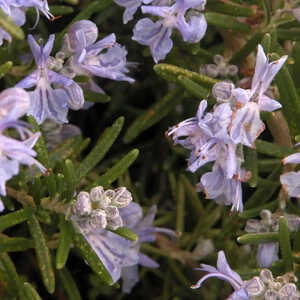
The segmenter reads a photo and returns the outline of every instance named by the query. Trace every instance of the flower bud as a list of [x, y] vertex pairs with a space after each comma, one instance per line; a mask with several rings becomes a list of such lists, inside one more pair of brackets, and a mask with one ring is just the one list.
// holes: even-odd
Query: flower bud
[[219, 75], [218, 69], [216, 65], [212, 64], [207, 64], [205, 67], [205, 71], [207, 76], [215, 78], [216, 77]]
[[105, 208], [105, 212], [108, 219], [113, 219], [119, 217], [119, 211], [117, 207], [115, 206], [108, 206]]
[[95, 187], [91, 189], [90, 193], [90, 197], [92, 202], [98, 202], [103, 200], [104, 196], [104, 190], [102, 186], [97, 186], [99, 187]]
[[299, 297], [297, 290], [297, 288], [295, 284], [291, 283], [287, 283], [279, 290], [278, 294], [280, 299], [298, 299]]
[[268, 291], [267, 289], [264, 295], [264, 300], [271, 300], [278, 299], [278, 293], [276, 291], [272, 289], [268, 289]]
[[222, 82], [216, 83], [213, 87], [213, 88], [212, 92], [214, 97], [215, 97], [218, 102], [229, 102], [231, 99], [232, 95], [232, 91], [234, 87], [234, 85], [230, 82], [224, 81]]
[[115, 230], [121, 227], [123, 227], [123, 221], [121, 217], [120, 216], [112, 219], [108, 219], [107, 221], [107, 225], [110, 229]]
[[235, 76], [238, 72], [239, 69], [238, 68], [236, 65], [229, 65], [227, 68], [227, 74], [230, 76]]
[[90, 214], [92, 209], [89, 193], [83, 191], [78, 194], [77, 199], [73, 207], [73, 211], [75, 215], [82, 216], [88, 215]]
[[75, 22], [70, 28], [67, 35], [69, 39], [69, 44], [72, 51], [74, 51], [76, 48], [78, 41], [76, 36], [76, 32], [81, 31], [83, 32], [85, 38], [86, 44], [87, 45], [81, 45], [86, 47], [91, 45], [97, 40], [98, 34], [98, 29], [96, 25], [96, 24], [91, 21], [87, 20], [80, 20], [82, 21]]
[[218, 65], [222, 63], [225, 63], [225, 60], [223, 56], [218, 54], [216, 55], [214, 55], [213, 60], [216, 65]]
[[264, 231], [264, 227], [259, 220], [253, 219], [249, 219], [246, 224], [245, 231], [249, 233], [255, 233], [262, 232]]
[[95, 209], [97, 210], [93, 210], [91, 216], [89, 220], [89, 225], [94, 229], [102, 229], [106, 228], [107, 224], [106, 214], [104, 210], [100, 209]]
[[247, 281], [247, 283], [246, 288], [249, 295], [249, 296], [253, 296], [255, 297], [260, 296], [263, 294], [265, 287], [264, 283], [263, 282], [260, 278], [256, 276], [257, 277], [255, 277], [249, 281]]
[[113, 199], [111, 204], [117, 206], [115, 207], [122, 208], [128, 206], [128, 205], [132, 200], [132, 196], [130, 192], [124, 187], [120, 187], [120, 188], [115, 189], [115, 196]]
[[274, 278], [273, 277], [272, 272], [268, 269], [263, 269], [260, 273], [260, 278], [263, 282], [267, 284], [267, 283], [272, 282]]

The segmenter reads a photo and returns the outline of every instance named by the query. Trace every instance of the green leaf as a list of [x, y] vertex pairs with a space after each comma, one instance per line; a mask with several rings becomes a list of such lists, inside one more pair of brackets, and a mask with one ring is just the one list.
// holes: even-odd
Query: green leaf
[[272, 143], [257, 139], [255, 144], [256, 148], [256, 150], [258, 153], [262, 153], [273, 157], [279, 158], [283, 158], [296, 152], [294, 149], [288, 147], [282, 146]]
[[111, 127], [107, 128], [97, 141], [97, 143], [92, 150], [81, 163], [78, 168], [76, 173], [76, 177], [78, 181], [89, 173], [103, 158], [119, 135], [124, 123], [124, 117], [119, 117], [113, 124]]
[[299, 74], [300, 70], [300, 42], [295, 42], [293, 48], [292, 52], [292, 56], [295, 64], [291, 65], [292, 69], [292, 74], [295, 85], [299, 88], [300, 86], [300, 78]]
[[237, 238], [237, 241], [241, 244], [257, 244], [273, 242], [278, 242], [279, 238], [279, 234], [276, 232], [266, 232], [268, 233], [246, 234]]
[[61, 269], [65, 266], [70, 250], [71, 245], [73, 238], [73, 229], [71, 223], [63, 219], [65, 217], [62, 217], [60, 221], [59, 229], [60, 228], [59, 242], [56, 254], [56, 267], [57, 269]]
[[55, 197], [57, 189], [56, 183], [56, 179], [54, 173], [52, 172], [47, 176], [46, 177], [47, 187], [50, 197], [53, 198]]
[[233, 5], [222, 2], [214, 1], [209, 1], [206, 5], [206, 9], [209, 9], [207, 10], [212, 11], [224, 14], [235, 16], [246, 17], [250, 17], [254, 15], [254, 12], [252, 8], [239, 5]]
[[23, 287], [23, 291], [28, 299], [33, 300], [42, 300], [38, 293], [35, 289], [30, 283], [26, 282], [24, 282]]
[[268, 25], [270, 23], [271, 17], [271, 1], [269, 0], [263, 0], [261, 1], [264, 12], [265, 20], [265, 25]]
[[161, 99], [155, 103], [144, 113], [139, 116], [130, 126], [127, 130], [123, 140], [126, 144], [131, 142], [144, 131], [160, 121], [163, 118], [179, 103], [184, 99], [184, 94], [181, 88], [176, 88], [171, 90], [168, 94]]
[[288, 40], [299, 41], [300, 39], [300, 28], [292, 28], [288, 29], [277, 29], [277, 35], [279, 40]]
[[0, 216], [0, 230], [1, 232], [11, 227], [21, 223], [25, 221], [30, 217], [31, 213], [31, 209], [29, 208], [24, 208], [26, 209], [21, 209], [15, 212], [10, 213], [3, 216]]
[[178, 76], [182, 75], [183, 76], [189, 79], [194, 81], [199, 84], [204, 86], [210, 88], [216, 83], [220, 81], [210, 77], [191, 71], [182, 68], [174, 65], [166, 64], [156, 64], [153, 68], [156, 73], [165, 80], [177, 83], [178, 81]]
[[72, 7], [63, 5], [51, 5], [50, 8], [50, 12], [55, 16], [59, 16], [71, 14], [75, 11], [74, 10]]
[[63, 268], [63, 269], [57, 271], [58, 275], [58, 277], [60, 280], [62, 284], [64, 289], [66, 292], [68, 296], [69, 300], [80, 300], [82, 299], [78, 288], [77, 285], [68, 269], [67, 268]]
[[76, 173], [74, 165], [72, 161], [68, 159], [67, 159], [64, 164], [63, 167], [63, 171], [65, 180], [66, 192], [66, 200], [67, 202], [71, 200], [72, 200], [74, 193], [76, 185], [76, 182], [77, 180], [75, 176]]
[[205, 98], [209, 95], [210, 92], [206, 89], [201, 86], [188, 78], [184, 77], [185, 76], [180, 75], [177, 80], [182, 86], [183, 87], [193, 96], [194, 96], [201, 100]]
[[111, 97], [105, 94], [93, 92], [92, 91], [84, 90], [84, 97], [86, 101], [98, 103], [106, 103], [110, 101], [111, 99]]
[[125, 238], [126, 239], [127, 239], [134, 242], [138, 241], [138, 235], [132, 231], [128, 229], [125, 227], [121, 227], [115, 230], [109, 230]]
[[55, 278], [54, 273], [51, 262], [50, 252], [46, 244], [46, 241], [40, 225], [35, 215], [32, 213], [28, 220], [28, 224], [30, 233], [34, 241], [35, 250], [37, 257], [38, 264], [40, 271], [42, 275], [43, 282], [48, 292], [51, 294], [55, 291]]
[[238, 65], [253, 51], [255, 50], [257, 46], [260, 42], [263, 36], [264, 35], [260, 32], [256, 32], [246, 43], [242, 48], [233, 55], [230, 61], [231, 64]]
[[[285, 64], [275, 78], [275, 81], [278, 87], [280, 94], [280, 102], [282, 105], [282, 110], [285, 117], [287, 121], [293, 136], [300, 132], [300, 117], [299, 119], [300, 111], [300, 103], [298, 95], [293, 81], [288, 69]], [[276, 54], [272, 54], [271, 57], [272, 60], [279, 59], [279, 56]]]
[[211, 12], [207, 12], [204, 14], [208, 25], [212, 25], [218, 28], [225, 29], [229, 29], [234, 31], [238, 31], [246, 33], [250, 32], [250, 28], [248, 24], [237, 21], [236, 18], [218, 13]]
[[6, 15], [2, 9], [0, 7], [0, 27], [2, 28], [14, 37], [19, 40], [23, 40], [25, 37], [23, 30], [16, 25], [10, 17]]
[[97, 179], [92, 185], [91, 187], [98, 186], [108, 187], [111, 183], [118, 179], [134, 162], [137, 158], [139, 154], [139, 150], [138, 149], [134, 149], [131, 151], [126, 155], [117, 163], [110, 169], [104, 174]]
[[0, 236], [0, 252], [15, 252], [24, 251], [31, 248], [34, 248], [34, 244], [32, 240], [26, 238], [12, 237], [8, 237]]
[[255, 187], [257, 186], [258, 174], [257, 154], [257, 153], [255, 150], [248, 147], [245, 147], [245, 154], [246, 158], [245, 161], [244, 166], [246, 170], [251, 172], [251, 177], [248, 182], [248, 183], [250, 187]]
[[[35, 145], [35, 149], [37, 153], [37, 158], [47, 169], [51, 168], [51, 163], [49, 157], [48, 149], [47, 149], [45, 141], [42, 135], [41, 134], [38, 140]], [[40, 129], [38, 124], [35, 119], [32, 115], [29, 115], [27, 118], [28, 121], [33, 127], [32, 131], [35, 132], [40, 132]]]
[[110, 275], [97, 255], [90, 245], [86, 240], [80, 233], [76, 233], [75, 236], [75, 245], [80, 251], [83, 257], [93, 271], [99, 276], [102, 281], [109, 285], [111, 285], [114, 283]]
[[291, 246], [290, 239], [290, 235], [288, 227], [287, 221], [284, 216], [283, 218], [281, 215], [280, 219], [279, 228], [279, 242], [281, 253], [283, 260], [285, 268], [285, 271], [288, 272], [293, 270], [293, 260]]
[[4, 77], [12, 68], [13, 66], [13, 62], [9, 61], [7, 61], [7, 62], [1, 65], [0, 66], [0, 79]]
[[266, 33], [263, 38], [261, 42], [262, 47], [264, 48], [264, 52], [267, 53], [269, 53], [271, 50], [271, 35], [268, 33]]
[[296, 252], [300, 252], [300, 226], [299, 226], [294, 238], [293, 249]]

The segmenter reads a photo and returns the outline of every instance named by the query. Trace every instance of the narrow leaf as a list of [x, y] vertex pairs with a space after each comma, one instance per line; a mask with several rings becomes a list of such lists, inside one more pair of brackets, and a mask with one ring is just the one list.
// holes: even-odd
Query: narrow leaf
[[0, 231], [4, 231], [6, 229], [21, 223], [27, 220], [31, 214], [31, 212], [30, 208], [24, 208], [26, 209], [21, 209], [15, 212], [10, 213], [3, 216], [0, 216]]
[[116, 234], [120, 235], [120, 236], [124, 237], [124, 238], [134, 242], [138, 241], [138, 235], [132, 231], [128, 229], [125, 227], [121, 227], [115, 230], [110, 230]]
[[280, 217], [279, 230], [279, 243], [282, 257], [284, 262], [285, 269], [286, 273], [293, 270], [293, 260], [291, 246], [290, 239], [290, 235], [288, 227], [287, 221], [284, 217]]
[[12, 68], [13, 67], [13, 63], [11, 61], [7, 61], [7, 62], [1, 65], [0, 66], [0, 79], [4, 77]]
[[209, 25], [212, 25], [222, 29], [229, 29], [234, 31], [238, 31], [246, 33], [250, 32], [250, 28], [248, 24], [237, 21], [236, 18], [218, 13], [210, 12], [206, 12], [205, 15], [206, 20]]
[[84, 97], [86, 101], [98, 103], [106, 103], [110, 101], [111, 99], [111, 97], [105, 94], [93, 92], [92, 91], [84, 90]]
[[182, 68], [174, 65], [168, 64], [156, 64], [153, 68], [156, 73], [163, 78], [168, 81], [174, 82], [176, 83], [178, 79], [178, 75], [179, 77], [181, 75], [189, 79], [194, 81], [199, 84], [203, 85], [210, 88], [216, 83], [220, 81], [210, 77], [191, 71]]
[[209, 1], [206, 5], [206, 9], [208, 9], [211, 11], [217, 12], [219, 13], [226, 14], [234, 16], [246, 17], [250, 17], [254, 15], [254, 12], [251, 7], [247, 7], [239, 5], [233, 5], [222, 2], [213, 1]]
[[244, 166], [246, 170], [251, 172], [251, 177], [248, 183], [250, 187], [255, 187], [257, 186], [258, 174], [257, 154], [257, 152], [253, 149], [246, 147], [245, 150], [245, 157], [246, 155]]
[[176, 88], [171, 90], [167, 95], [157, 102], [152, 105], [147, 111], [139, 116], [131, 125], [128, 129], [124, 137], [123, 141], [126, 143], [130, 143], [139, 135], [144, 131], [152, 126], [158, 122], [164, 117], [179, 103], [184, 99], [184, 96], [181, 88]]
[[26, 295], [28, 299], [33, 300], [42, 300], [38, 293], [35, 289], [30, 283], [26, 282], [24, 282], [23, 287], [23, 291]]
[[6, 15], [2, 9], [0, 7], [0, 27], [2, 28], [14, 37], [19, 40], [23, 40], [25, 37], [23, 30], [16, 25], [10, 17]]
[[179, 75], [177, 81], [178, 79], [178, 83], [180, 83], [191, 95], [196, 97], [201, 100], [205, 98], [209, 95], [209, 91], [193, 81], [188, 78], [184, 77], [185, 76]]
[[249, 234], [246, 234], [237, 238], [237, 241], [241, 244], [258, 244], [270, 242], [278, 242], [279, 238], [279, 234], [276, 232], [269, 232], [265, 233]]
[[287, 156], [296, 152], [294, 149], [288, 147], [282, 146], [272, 143], [257, 139], [255, 144], [256, 146], [256, 151], [259, 153], [265, 154], [274, 157], [279, 158], [283, 158]]
[[73, 230], [72, 226], [70, 222], [66, 221], [62, 218], [59, 225], [60, 229], [59, 242], [56, 254], [56, 267], [57, 269], [61, 269], [65, 266], [70, 250], [71, 245], [73, 238]]
[[91, 185], [94, 186], [100, 186], [107, 187], [113, 182], [119, 178], [133, 163], [137, 158], [139, 154], [139, 150], [138, 149], [134, 149], [131, 151], [126, 155], [117, 163], [97, 180]]
[[177, 181], [176, 201], [176, 210], [177, 214], [176, 219], [176, 231], [180, 234], [182, 234], [184, 231], [184, 227], [185, 207], [185, 195], [183, 183], [180, 179], [179, 181]]
[[68, 269], [67, 268], [63, 268], [63, 269], [57, 271], [58, 275], [58, 277], [60, 280], [62, 284], [64, 289], [66, 292], [68, 296], [69, 300], [80, 300], [82, 299], [78, 288], [77, 285]]
[[8, 237], [0, 236], [0, 252], [15, 252], [24, 251], [31, 248], [34, 248], [34, 242], [31, 240], [26, 238], [12, 237]]
[[77, 170], [76, 175], [78, 181], [85, 176], [101, 161], [112, 145], [117, 138], [123, 126], [124, 122], [124, 117], [120, 117], [115, 121], [111, 127], [107, 128], [97, 141], [97, 143], [92, 150], [83, 161], [82, 161]]
[[51, 262], [50, 252], [46, 244], [46, 241], [40, 225], [35, 215], [32, 213], [28, 220], [28, 224], [31, 235], [34, 241], [35, 250], [37, 257], [38, 264], [40, 271], [42, 275], [43, 282], [48, 292], [51, 294], [55, 291], [55, 280], [54, 273]]
[[93, 271], [99, 276], [101, 280], [105, 282], [106, 284], [111, 285], [113, 284], [113, 281], [109, 273], [105, 268], [103, 264], [100, 260], [97, 255], [89, 244], [85, 239], [80, 233], [76, 233], [75, 236], [75, 245], [80, 251], [85, 260]]

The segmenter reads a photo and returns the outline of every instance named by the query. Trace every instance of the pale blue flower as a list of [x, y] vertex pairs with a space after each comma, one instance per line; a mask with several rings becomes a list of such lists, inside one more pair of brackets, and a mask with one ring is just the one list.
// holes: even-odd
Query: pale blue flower
[[36, 87], [34, 91], [29, 91], [30, 99], [30, 107], [27, 114], [35, 117], [36, 121], [40, 124], [47, 118], [51, 119], [59, 123], [63, 123], [68, 122], [67, 118], [68, 108], [75, 109], [80, 109], [84, 103], [83, 93], [79, 85], [72, 80], [49, 69], [48, 70], [47, 61], [52, 50], [55, 36], [50, 34], [48, 42], [44, 46], [37, 43], [32, 35], [28, 35], [28, 41], [38, 69], [19, 82], [16, 86], [28, 89], [34, 87]]
[[232, 138], [235, 143], [241, 143], [250, 147], [254, 147], [254, 142], [260, 134], [266, 127], [260, 118], [260, 111], [266, 111], [271, 112], [280, 108], [281, 108], [281, 104], [275, 100], [265, 95], [265, 94], [273, 79], [279, 71], [288, 57], [284, 56], [278, 60], [270, 63], [263, 50], [262, 46], [258, 44], [258, 49], [257, 53], [255, 71], [252, 81], [251, 88], [246, 90], [241, 88], [236, 88], [232, 90], [232, 94], [236, 107], [233, 117], [232, 126], [230, 133]]
[[138, 236], [138, 241], [131, 244], [131, 249], [135, 251], [139, 257], [138, 262], [134, 265], [122, 268], [122, 272], [121, 276], [123, 281], [122, 290], [125, 293], [130, 293], [132, 289], [137, 283], [139, 281], [138, 266], [139, 265], [150, 268], [158, 268], [159, 264], [146, 255], [140, 252], [141, 243], [148, 242], [154, 242], [156, 239], [155, 233], [162, 233], [166, 234], [170, 236], [175, 236], [174, 231], [164, 228], [153, 227], [152, 223], [153, 223], [156, 213], [157, 209], [155, 205], [151, 207], [147, 214], [143, 217], [142, 209], [140, 205], [136, 203], [132, 202], [125, 208], [120, 209], [120, 214], [124, 222], [124, 226], [130, 229], [135, 232]]
[[90, 76], [94, 75], [100, 77], [120, 81], [126, 81], [133, 83], [135, 80], [125, 74], [129, 72], [127, 60], [127, 53], [126, 49], [116, 42], [116, 38], [115, 34], [111, 34], [101, 40], [96, 42], [98, 34], [97, 26], [92, 21], [83, 20], [73, 24], [70, 28], [66, 36], [65, 41], [67, 45], [65, 46], [73, 55], [70, 59], [69, 66], [76, 74]]
[[[17, 88], [11, 88], [3, 91], [0, 95], [0, 162], [1, 166], [0, 171], [0, 195], [6, 195], [5, 183], [8, 180], [19, 172], [19, 165], [22, 164], [30, 166], [35, 165], [43, 172], [47, 170], [35, 159], [36, 153], [33, 148], [39, 137], [40, 133], [32, 134], [28, 128], [28, 124], [17, 120], [26, 113], [29, 107], [29, 96], [23, 89]], [[21, 140], [18, 140], [5, 135], [4, 132], [7, 128], [12, 128], [16, 130], [21, 138]]]
[[[178, 0], [171, 6], [142, 6], [141, 8], [143, 13], [147, 13], [156, 16], [160, 17], [158, 21], [154, 22], [150, 18], [145, 18], [138, 21], [134, 28], [134, 34], [132, 39], [143, 45], [150, 46], [150, 50], [154, 60], [156, 63], [160, 60], [164, 59], [171, 50], [173, 46], [173, 43], [170, 37], [174, 28], [179, 30], [185, 42], [196, 43], [202, 39], [207, 29], [207, 24], [204, 15], [197, 10], [203, 10], [206, 2], [205, 0]], [[194, 15], [192, 12], [188, 17], [184, 16], [189, 9], [194, 9]]]

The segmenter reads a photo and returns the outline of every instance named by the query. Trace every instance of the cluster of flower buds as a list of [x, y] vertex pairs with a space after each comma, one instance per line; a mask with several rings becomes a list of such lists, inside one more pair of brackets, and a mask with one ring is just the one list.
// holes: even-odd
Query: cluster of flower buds
[[129, 205], [132, 200], [132, 194], [124, 187], [120, 187], [114, 190], [104, 190], [102, 186], [98, 186], [93, 188], [90, 192], [81, 191], [78, 195], [76, 201], [73, 205], [72, 210], [72, 217], [80, 226], [82, 230], [89, 232], [107, 228], [113, 230], [115, 230], [123, 226], [123, 221], [119, 212], [119, 208], [123, 208]]
[[261, 292], [256, 296], [260, 296], [260, 299], [271, 300], [284, 300], [288, 299], [295, 300], [300, 298], [300, 294], [296, 287], [295, 282], [297, 282], [297, 277], [292, 273], [287, 273], [282, 276], [277, 276], [279, 277], [273, 278], [272, 272], [268, 269], [263, 269], [260, 273], [259, 280], [261, 284]]
[[215, 78], [218, 77], [224, 77], [233, 76], [237, 75], [238, 71], [238, 67], [236, 65], [232, 65], [228, 64], [224, 57], [221, 55], [215, 55], [213, 59], [214, 60], [214, 64], [209, 64], [201, 65], [200, 68], [200, 74]]
[[[279, 224], [281, 215], [277, 213], [273, 213], [268, 210], [262, 210], [260, 214], [261, 220], [253, 219], [249, 219], [246, 224], [245, 231], [249, 233], [276, 232], [280, 231], [279, 230]], [[271, 242], [267, 243], [262, 243], [258, 245], [257, 253], [257, 257], [256, 257], [258, 265], [261, 267], [267, 268], [271, 266], [274, 261], [278, 260], [279, 246], [277, 242]], [[284, 213], [284, 217], [287, 221], [288, 227], [290, 231], [295, 232], [297, 231], [300, 223], [300, 217], [296, 215], [288, 214]]]
[[300, 295], [295, 284], [297, 280], [296, 276], [292, 273], [287, 273], [282, 276], [279, 276], [274, 279], [271, 271], [267, 269], [261, 270], [260, 275], [256, 276], [249, 280], [243, 281], [237, 273], [231, 269], [226, 259], [224, 252], [220, 251], [218, 254], [217, 268], [203, 264], [200, 265], [200, 270], [209, 272], [199, 280], [192, 288], [199, 288], [206, 279], [214, 277], [224, 280], [231, 284], [235, 292], [227, 299], [236, 300], [250, 300], [254, 299], [276, 300], [299, 299]]

